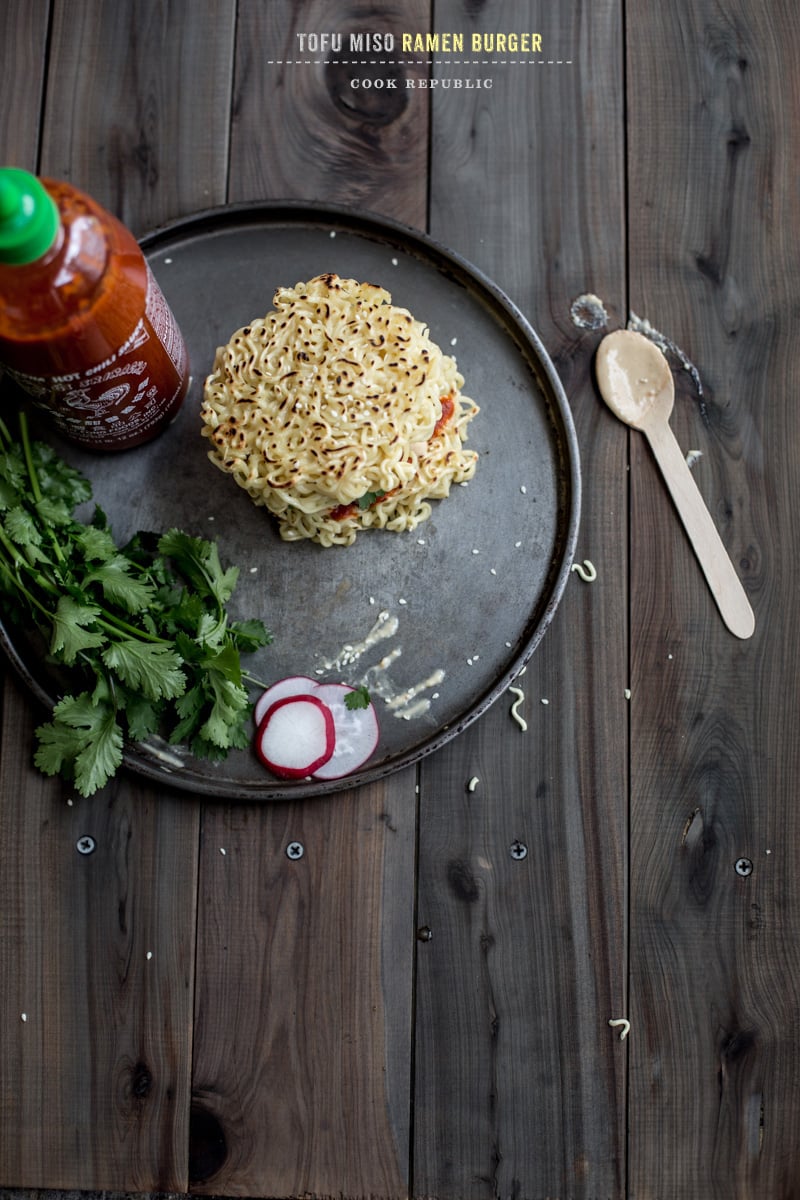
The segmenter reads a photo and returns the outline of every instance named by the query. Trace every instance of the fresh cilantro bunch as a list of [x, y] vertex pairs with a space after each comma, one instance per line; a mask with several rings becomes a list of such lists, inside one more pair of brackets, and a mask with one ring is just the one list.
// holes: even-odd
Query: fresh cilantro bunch
[[173, 528], [162, 535], [139, 534], [123, 549], [116, 545], [104, 513], [98, 506], [89, 525], [74, 519], [75, 507], [91, 499], [91, 484], [44, 443], [30, 441], [25, 416], [20, 414], [20, 440], [15, 442], [0, 420], [0, 594], [9, 617], [28, 630], [34, 625], [46, 642], [50, 659], [68, 668], [75, 681], [75, 694], [64, 695], [55, 706], [52, 720], [37, 729], [36, 766], [49, 776], [61, 772], [86, 797], [105, 784], [122, 762], [124, 740], [141, 741], [157, 733], [173, 744], [186, 743], [196, 756], [222, 760], [231, 748], [248, 746], [251, 707], [239, 656], [272, 642], [261, 620], [231, 621], [226, 608], [237, 582], [238, 568], [221, 566], [216, 544]]

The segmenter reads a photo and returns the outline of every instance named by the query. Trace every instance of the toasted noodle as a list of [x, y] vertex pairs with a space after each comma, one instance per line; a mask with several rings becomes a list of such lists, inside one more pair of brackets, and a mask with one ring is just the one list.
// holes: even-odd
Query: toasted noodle
[[204, 390], [202, 434], [212, 443], [208, 458], [278, 518], [281, 537], [289, 541], [309, 538], [323, 546], [352, 544], [359, 529], [380, 527], [395, 531], [411, 530], [430, 515], [429, 499], [447, 497], [451, 484], [467, 480], [474, 475], [478, 454], [462, 449], [467, 425], [479, 408], [459, 393], [463, 382], [454, 361], [430, 340], [428, 329], [405, 309], [391, 305], [391, 295], [380, 287], [328, 274], [274, 293], [274, 310], [235, 333], [227, 345], [218, 350]]

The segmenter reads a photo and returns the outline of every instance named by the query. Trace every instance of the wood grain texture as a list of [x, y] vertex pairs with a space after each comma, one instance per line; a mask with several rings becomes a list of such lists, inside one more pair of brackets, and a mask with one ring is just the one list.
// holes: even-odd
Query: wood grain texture
[[[2, 727], [3, 746], [15, 746], [15, 755], [4, 754], [0, 774], [3, 817], [3, 870], [0, 876], [0, 975], [4, 981], [0, 997], [0, 1161], [5, 1185], [25, 1187], [101, 1188], [126, 1186], [137, 1191], [181, 1189], [186, 1186], [191, 1033], [197, 815], [178, 798], [152, 793], [123, 778], [85, 801], [57, 781], [45, 779], [30, 767], [33, 745], [29, 705], [11, 684]], [[87, 834], [96, 842], [93, 854], [79, 854], [77, 844]]]
[[90, 193], [138, 234], [186, 213], [224, 203], [226, 178], [235, 13], [233, 0], [172, 3], [92, 0], [76, 5], [66, 0], [54, 0], [51, 42], [51, 58], [41, 157], [42, 173], [69, 180]]
[[[431, 231], [466, 255], [508, 292], [540, 332], [566, 386], [578, 427], [585, 494], [577, 558], [593, 560], [599, 576], [592, 585], [572, 576], [557, 615], [522, 679], [528, 730], [523, 734], [508, 714], [513, 697], [503, 699], [473, 728], [422, 766], [420, 806], [419, 918], [434, 934], [418, 951], [415, 1106], [415, 1194], [442, 1197], [594, 1197], [623, 1195], [625, 1176], [625, 1049], [607, 1023], [626, 1009], [625, 891], [627, 755], [626, 506], [625, 435], [600, 405], [590, 379], [591, 354], [603, 330], [579, 329], [569, 316], [573, 300], [589, 291], [603, 296], [613, 320], [624, 309], [622, 113], [619, 4], [605, 3], [549, 13], [528, 4], [436, 4], [439, 29], [542, 31], [546, 59], [572, 60], [572, 65], [434, 68], [439, 77], [493, 78], [492, 90], [441, 90], [432, 101]], [[509, 854], [516, 839], [529, 848], [521, 862]], [[479, 397], [483, 419], [491, 419], [491, 396]], [[481, 780], [472, 794], [465, 790], [473, 775]]]
[[[237, 27], [236, 88], [232, 126], [230, 200], [297, 198], [365, 208], [421, 228], [426, 225], [428, 94], [405, 88], [405, 80], [427, 76], [427, 68], [414, 65], [380, 66], [389, 57], [407, 62], [408, 56], [350, 51], [350, 32], [400, 33], [408, 28], [427, 28], [429, 0], [374, 3], [369, 0], [291, 0], [274, 0], [268, 5], [242, 4]], [[339, 32], [344, 40], [340, 53], [301, 51], [298, 32]], [[353, 79], [391, 79], [398, 85], [393, 90], [353, 88]]]
[[[413, 772], [405, 771], [388, 783], [318, 801], [206, 810], [203, 831], [193, 1102], [193, 1151], [189, 1172], [193, 1190], [230, 1195], [399, 1196], [407, 1192], [413, 926], [413, 863], [415, 816]], [[286, 852], [292, 842], [303, 846], [302, 857], [291, 859]]]
[[[682, 448], [704, 452], [694, 474], [754, 604], [757, 632], [748, 644], [736, 643], [718, 618], [644, 446], [632, 455], [632, 639], [633, 643], [631, 913], [631, 1194], [641, 1198], [668, 1196], [783, 1200], [800, 1192], [796, 1058], [798, 1020], [798, 889], [796, 603], [798, 448], [796, 321], [799, 300], [796, 239], [800, 208], [794, 168], [798, 153], [796, 57], [800, 48], [794, 10], [781, 2], [764, 11], [736, 1], [721, 7], [693, 0], [657, 10], [636, 0], [627, 7], [630, 25], [648, 23], [649, 37], [629, 41], [631, 306], [681, 346], [700, 372], [702, 402], [683, 371], [672, 424]], [[738, 874], [735, 865], [743, 857], [753, 863], [750, 875]]]
[[0, 43], [7, 57], [13, 46], [14, 69], [4, 69], [0, 75], [0, 152], [2, 165], [10, 165], [36, 171], [40, 119], [46, 64], [46, 48], [49, 12], [49, 0], [8, 0], [0, 9]]

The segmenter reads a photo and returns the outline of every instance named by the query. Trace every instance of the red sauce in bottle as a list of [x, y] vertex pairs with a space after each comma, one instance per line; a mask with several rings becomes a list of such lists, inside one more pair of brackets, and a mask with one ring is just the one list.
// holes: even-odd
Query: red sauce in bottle
[[0, 362], [7, 373], [47, 411], [59, 432], [74, 442], [95, 450], [122, 450], [152, 439], [177, 415], [189, 383], [187, 352], [183, 337], [136, 240], [122, 223], [85, 194], [68, 184], [43, 178], [40, 182], [57, 206], [59, 222], [53, 243], [37, 259], [19, 264], [0, 262]]

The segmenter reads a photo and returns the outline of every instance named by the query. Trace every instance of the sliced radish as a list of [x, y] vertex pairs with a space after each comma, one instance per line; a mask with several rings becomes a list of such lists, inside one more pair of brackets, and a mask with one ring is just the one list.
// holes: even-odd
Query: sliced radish
[[377, 715], [371, 702], [367, 708], [347, 709], [344, 698], [355, 689], [343, 684], [318, 684], [313, 694], [328, 707], [332, 715], [335, 729], [335, 745], [332, 756], [312, 772], [314, 778], [322, 780], [339, 779], [355, 770], [368, 760], [377, 746], [379, 735]]
[[256, 701], [253, 712], [253, 716], [256, 727], [260, 726], [264, 716], [273, 703], [279, 699], [289, 696], [309, 695], [317, 688], [317, 682], [306, 676], [298, 675], [284, 678], [267, 688]]
[[274, 701], [263, 716], [256, 737], [256, 752], [266, 767], [280, 778], [295, 779], [309, 777], [330, 760], [334, 752], [336, 734], [333, 716], [330, 707], [315, 695], [301, 694], [284, 696]]

